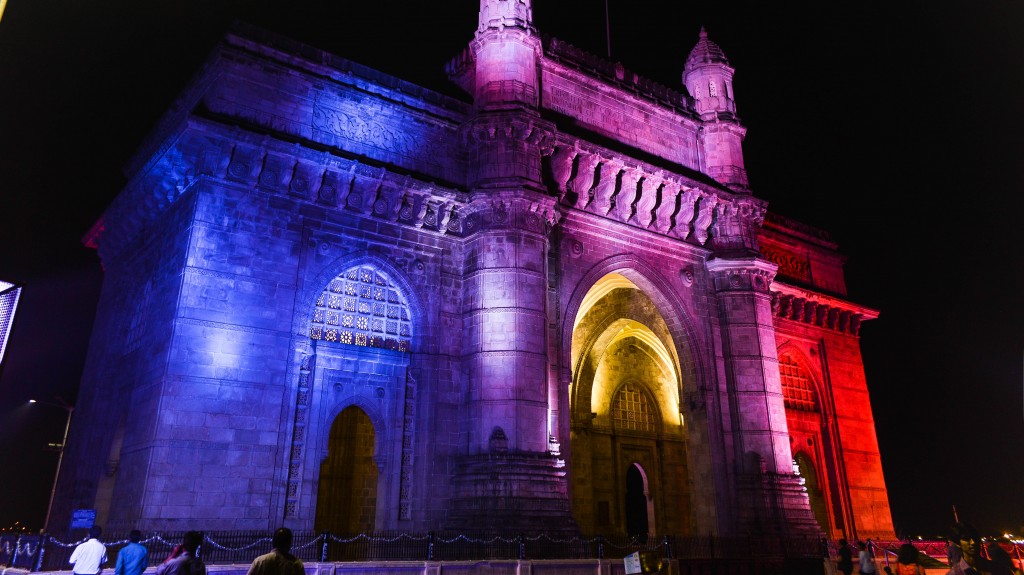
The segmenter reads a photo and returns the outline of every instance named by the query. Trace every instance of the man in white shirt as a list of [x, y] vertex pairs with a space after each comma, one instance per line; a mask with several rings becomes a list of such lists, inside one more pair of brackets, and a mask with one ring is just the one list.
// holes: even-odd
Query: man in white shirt
[[73, 573], [76, 575], [98, 575], [102, 570], [102, 565], [107, 562], [106, 548], [98, 539], [102, 532], [100, 526], [94, 526], [90, 528], [88, 540], [78, 545], [73, 552], [68, 562], [73, 565]]

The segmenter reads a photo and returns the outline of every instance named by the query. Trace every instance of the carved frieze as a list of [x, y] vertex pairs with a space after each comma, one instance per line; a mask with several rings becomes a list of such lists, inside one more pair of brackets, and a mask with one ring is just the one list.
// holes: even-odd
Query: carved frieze
[[416, 152], [414, 137], [403, 129], [399, 129], [394, 125], [385, 124], [372, 118], [365, 117], [365, 112], [351, 112], [332, 107], [319, 98], [313, 105], [312, 125], [314, 129], [321, 130], [339, 138], [349, 140], [361, 146], [370, 145], [393, 153], [409, 156]]
[[811, 283], [810, 267], [810, 263], [807, 258], [789, 251], [767, 246], [760, 246], [760, 254], [766, 259], [775, 263], [779, 266], [779, 275], [795, 280], [807, 283]]
[[706, 266], [714, 285], [716, 292], [745, 291], [768, 294], [776, 272], [776, 266], [769, 262], [754, 258], [744, 258], [740, 259], [712, 259], [707, 262]]

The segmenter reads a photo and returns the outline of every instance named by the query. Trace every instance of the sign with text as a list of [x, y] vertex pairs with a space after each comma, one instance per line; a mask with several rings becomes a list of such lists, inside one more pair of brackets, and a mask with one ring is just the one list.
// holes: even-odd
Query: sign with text
[[640, 555], [638, 551], [624, 557], [624, 562], [625, 572], [627, 575], [638, 574], [642, 573]]
[[70, 529], [81, 529], [79, 528], [89, 529], [94, 525], [96, 517], [96, 509], [77, 509], [73, 511]]

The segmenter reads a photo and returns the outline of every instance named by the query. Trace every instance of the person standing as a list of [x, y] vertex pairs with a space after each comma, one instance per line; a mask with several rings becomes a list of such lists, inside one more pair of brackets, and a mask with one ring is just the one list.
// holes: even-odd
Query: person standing
[[990, 574], [992, 571], [988, 561], [980, 555], [981, 538], [975, 527], [963, 522], [958, 522], [952, 528], [949, 540], [955, 542], [960, 552], [960, 559], [956, 564], [952, 565], [946, 575], [963, 575]]
[[274, 532], [272, 539], [272, 549], [270, 553], [257, 557], [252, 563], [246, 575], [304, 575], [304, 566], [301, 560], [290, 553], [293, 536], [292, 531], [284, 526]]
[[98, 526], [95, 525], [90, 528], [89, 537], [86, 541], [78, 545], [72, 553], [69, 559], [69, 564], [73, 565], [73, 570], [74, 575], [98, 575], [102, 570], [102, 565], [107, 562], [106, 548], [98, 539], [103, 530]]
[[202, 535], [196, 531], [188, 531], [184, 536], [182, 542], [183, 551], [176, 557], [161, 564], [156, 570], [156, 575], [206, 575], [206, 568], [204, 564], [199, 558], [197, 553], [202, 540]]
[[920, 553], [913, 544], [909, 542], [905, 542], [900, 547], [897, 553], [896, 575], [925, 575], [925, 570], [920, 561]]
[[853, 570], [852, 557], [852, 552], [847, 540], [844, 538], [839, 540], [837, 554], [837, 570], [844, 575], [851, 575]]
[[874, 575], [876, 572], [876, 568], [872, 554], [868, 549], [868, 545], [864, 541], [859, 541], [857, 545], [859, 550], [858, 555], [858, 561], [859, 563], [858, 570], [861, 575]]
[[118, 552], [114, 571], [115, 575], [142, 575], [148, 565], [148, 550], [140, 543], [142, 536], [140, 530], [132, 530], [129, 535], [129, 543]]

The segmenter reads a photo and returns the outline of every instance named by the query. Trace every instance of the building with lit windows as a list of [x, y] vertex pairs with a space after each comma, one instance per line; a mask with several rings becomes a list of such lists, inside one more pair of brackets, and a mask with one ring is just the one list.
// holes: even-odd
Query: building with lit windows
[[841, 255], [827, 233], [773, 214], [747, 183], [732, 66], [703, 29], [685, 63], [679, 88], [661, 86], [535, 30], [530, 0], [480, 0], [479, 26], [467, 48], [447, 64], [448, 75], [467, 95], [455, 99], [304, 45], [243, 25], [227, 36], [139, 152], [129, 182], [86, 238], [103, 260], [105, 280], [53, 518], [62, 525], [73, 509], [92, 508], [106, 529], [271, 529], [279, 525], [344, 533], [378, 530], [499, 530], [661, 535], [769, 533], [891, 538], [893, 530], [860, 351], [860, 325], [878, 314], [847, 299]]
[[2, 366], [7, 343], [9, 338], [22, 289], [20, 285], [6, 281], [0, 280], [0, 366]]

